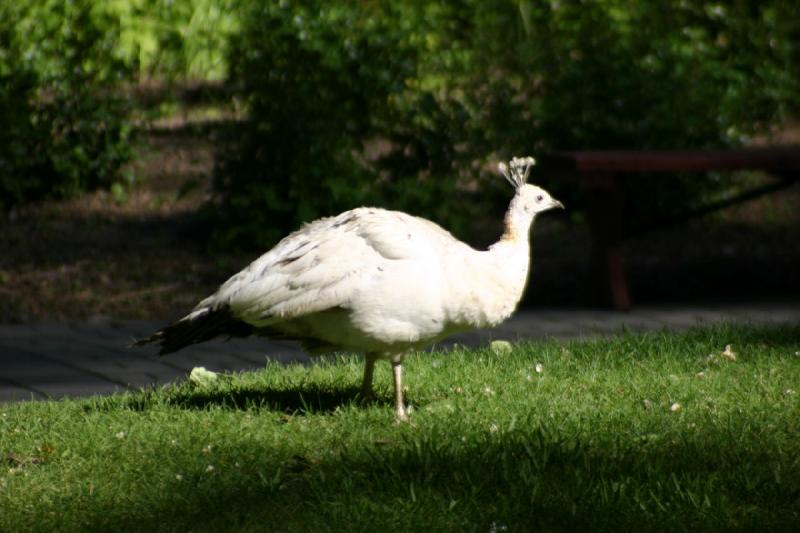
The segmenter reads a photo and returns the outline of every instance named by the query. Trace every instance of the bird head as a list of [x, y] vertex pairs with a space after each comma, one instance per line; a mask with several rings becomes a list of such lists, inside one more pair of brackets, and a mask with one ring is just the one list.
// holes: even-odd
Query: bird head
[[525, 213], [534, 215], [541, 212], [554, 208], [564, 208], [563, 204], [554, 198], [545, 190], [537, 186], [530, 184], [523, 184], [517, 191], [517, 195], [518, 199], [516, 203]]
[[526, 183], [531, 167], [536, 163], [533, 157], [514, 157], [508, 164], [501, 162], [498, 166], [500, 171], [506, 179], [516, 189], [516, 196], [514, 202], [516, 208], [527, 214], [533, 215], [554, 208], [564, 208], [563, 204], [554, 198], [545, 190], [537, 186]]

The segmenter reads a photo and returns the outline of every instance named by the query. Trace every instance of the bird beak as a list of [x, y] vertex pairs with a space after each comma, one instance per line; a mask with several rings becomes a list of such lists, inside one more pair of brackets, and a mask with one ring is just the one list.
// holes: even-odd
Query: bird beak
[[553, 198], [553, 203], [551, 207], [554, 208], [556, 208], [565, 209], [564, 205], [559, 201], [554, 199]]

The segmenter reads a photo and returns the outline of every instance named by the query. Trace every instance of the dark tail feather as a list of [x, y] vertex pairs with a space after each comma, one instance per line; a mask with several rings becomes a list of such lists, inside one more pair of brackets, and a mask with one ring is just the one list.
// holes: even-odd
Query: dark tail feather
[[250, 335], [253, 330], [252, 326], [234, 317], [229, 308], [225, 307], [220, 309], [210, 310], [206, 313], [191, 319], [182, 319], [156, 332], [150, 336], [136, 341], [133, 345], [138, 346], [154, 343], [160, 345], [159, 355], [168, 354], [179, 350], [189, 345], [207, 341], [220, 336], [235, 337], [242, 337]]

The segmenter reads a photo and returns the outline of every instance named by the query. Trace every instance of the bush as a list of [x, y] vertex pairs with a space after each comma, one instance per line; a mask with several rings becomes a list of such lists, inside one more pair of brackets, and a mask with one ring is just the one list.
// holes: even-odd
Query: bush
[[[270, 3], [253, 7], [241, 36], [232, 44], [231, 66], [234, 83], [247, 105], [249, 117], [235, 132], [236, 137], [219, 157], [216, 184], [220, 197], [216, 212], [220, 222], [216, 240], [226, 245], [268, 246], [302, 222], [368, 202], [429, 214], [437, 212], [455, 221], [445, 203], [434, 203], [455, 190], [453, 157], [445, 152], [454, 145], [444, 121], [451, 120], [428, 91], [407, 89], [418, 80], [418, 46], [415, 41], [427, 31], [414, 7], [384, 3], [361, 5], [353, 3], [306, 2], [281, 5]], [[409, 112], [413, 106], [425, 110], [425, 115]], [[389, 154], [382, 153], [383, 146], [391, 149]], [[404, 157], [394, 157], [401, 150]]]
[[[216, 175], [220, 243], [265, 247], [304, 221], [369, 201], [429, 216], [464, 235], [471, 219], [497, 207], [499, 187], [482, 187], [493, 173], [485, 170], [490, 159], [562, 149], [726, 147], [739, 144], [798, 110], [798, 27], [790, 4], [781, 0], [727, 6], [710, 2], [676, 3], [663, 1], [493, 2], [462, 0], [444, 3], [421, 0], [354, 2], [308, 1], [255, 6], [243, 16], [243, 30], [231, 48], [232, 79], [250, 114], [222, 153]], [[633, 215], [658, 213], [697, 202], [728, 187], [725, 181], [690, 178], [633, 183], [630, 191]], [[558, 181], [545, 184], [574, 205], [574, 192]]]
[[226, 55], [228, 39], [239, 30], [241, 9], [246, 0], [134, 0], [121, 2], [110, 2], [102, 8], [118, 19], [120, 24], [120, 32], [118, 52], [126, 61], [135, 66], [140, 76], [162, 80], [187, 79], [223, 79], [227, 73]]
[[[737, 3], [648, 1], [620, 2], [605, 0], [569, 2], [470, 2], [471, 23], [465, 47], [476, 52], [471, 61], [458, 74], [458, 84], [464, 86], [468, 106], [475, 110], [473, 128], [485, 132], [487, 146], [500, 146], [515, 153], [558, 150], [723, 148], [748, 143], [753, 135], [761, 133], [800, 110], [800, 51], [796, 37], [800, 26], [793, 15], [795, 8], [783, 0]], [[664, 180], [629, 180], [630, 214], [634, 219], [701, 202], [728, 189], [730, 175], [697, 180], [697, 176], [679, 176]], [[556, 180], [557, 194], [573, 205], [572, 192]]]
[[124, 63], [114, 58], [116, 29], [115, 20], [94, 9], [90, 0], [67, 2], [45, 1], [31, 4], [7, 3], [0, 4], [0, 16], [4, 21], [0, 36], [0, 205], [5, 207], [48, 196], [65, 197], [110, 183], [115, 177], [122, 163], [131, 156], [130, 129], [126, 122], [128, 105], [114, 93], [115, 86], [129, 75]]
[[20, 53], [13, 40], [13, 27], [3, 25], [0, 29], [0, 94], [0, 161], [0, 206], [16, 202], [33, 195], [35, 187], [25, 178], [37, 172], [37, 153], [34, 140], [43, 138], [45, 132], [31, 121], [34, 111], [31, 102], [37, 83], [36, 74], [19, 61]]

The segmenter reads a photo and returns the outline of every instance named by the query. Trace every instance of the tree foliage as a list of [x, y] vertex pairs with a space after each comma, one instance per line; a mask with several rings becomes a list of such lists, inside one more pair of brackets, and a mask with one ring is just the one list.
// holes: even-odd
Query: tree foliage
[[112, 0], [101, 2], [86, 0], [32, 0], [25, 2], [0, 2], [0, 142], [0, 208], [46, 197], [67, 197], [120, 180], [119, 169], [132, 155], [129, 84], [139, 79], [156, 77], [168, 81], [194, 78], [219, 79], [226, 74], [225, 50], [228, 38], [238, 26], [240, 0]]
[[[232, 79], [248, 108], [249, 116], [224, 151], [217, 172], [218, 210], [225, 229], [217, 235], [222, 242], [265, 246], [303, 221], [368, 201], [430, 216], [463, 234], [471, 219], [489, 210], [498, 188], [482, 186], [491, 174], [486, 163], [498, 157], [557, 149], [660, 149], [722, 147], [740, 144], [798, 111], [800, 28], [790, 2], [624, 2], [617, 0], [483, 2], [479, 0], [440, 2], [417, 0], [357, 2], [308, 0], [300, 2], [254, 3], [243, 18], [242, 31], [231, 48]], [[651, 183], [629, 191], [641, 210], [663, 209], [677, 202], [692, 203], [723, 185], [722, 181], [691, 178]], [[547, 185], [564, 189], [556, 180]]]
[[[218, 242], [229, 245], [266, 246], [304, 221], [364, 203], [375, 203], [429, 216], [463, 235], [508, 196], [488, 163], [512, 155], [562, 149], [725, 147], [744, 143], [797, 114], [800, 96], [800, 19], [791, 0], [682, 1], [562, 0], [451, 0], [308, 0], [269, 2], [254, 0], [108, 0], [0, 2], [0, 204], [6, 205], [47, 195], [64, 196], [109, 182], [130, 153], [127, 105], [118, 88], [138, 76], [176, 79], [228, 77], [238, 101], [244, 102], [248, 116], [221, 146], [215, 175]], [[631, 182], [631, 204], [648, 213], [676, 203], [695, 203], [725, 187], [724, 181], [689, 178]], [[575, 206], [574, 193], [554, 176], [541, 176], [547, 185]]]
[[4, 22], [0, 35], [0, 206], [8, 206], [47, 196], [65, 197], [105, 184], [114, 178], [121, 164], [130, 157], [130, 128], [126, 120], [126, 103], [112, 91], [127, 74], [126, 66], [115, 57], [114, 19], [93, 8], [93, 2], [76, 0], [72, 2], [0, 3], [0, 17]]
[[[249, 117], [220, 159], [216, 189], [222, 192], [223, 240], [227, 242], [269, 244], [303, 221], [359, 204], [373, 202], [425, 212], [438, 207], [432, 204], [453, 188], [453, 156], [444, 152], [454, 145], [448, 122], [454, 120], [427, 91], [408, 89], [419, 81], [420, 39], [426, 35], [421, 13], [405, 5], [305, 2], [278, 5], [273, 3], [255, 5], [241, 36], [232, 44], [232, 75], [248, 106]], [[392, 153], [380, 154], [387, 145]], [[393, 157], [401, 149], [404, 157]], [[411, 110], [424, 109], [424, 115]], [[393, 164], [380, 164], [390, 158]]]
[[226, 53], [229, 39], [239, 31], [242, 7], [247, 0], [106, 0], [103, 4], [103, 9], [119, 21], [119, 39], [118, 52], [136, 71], [141, 77], [171, 80], [200, 79], [223, 79], [227, 73]]

